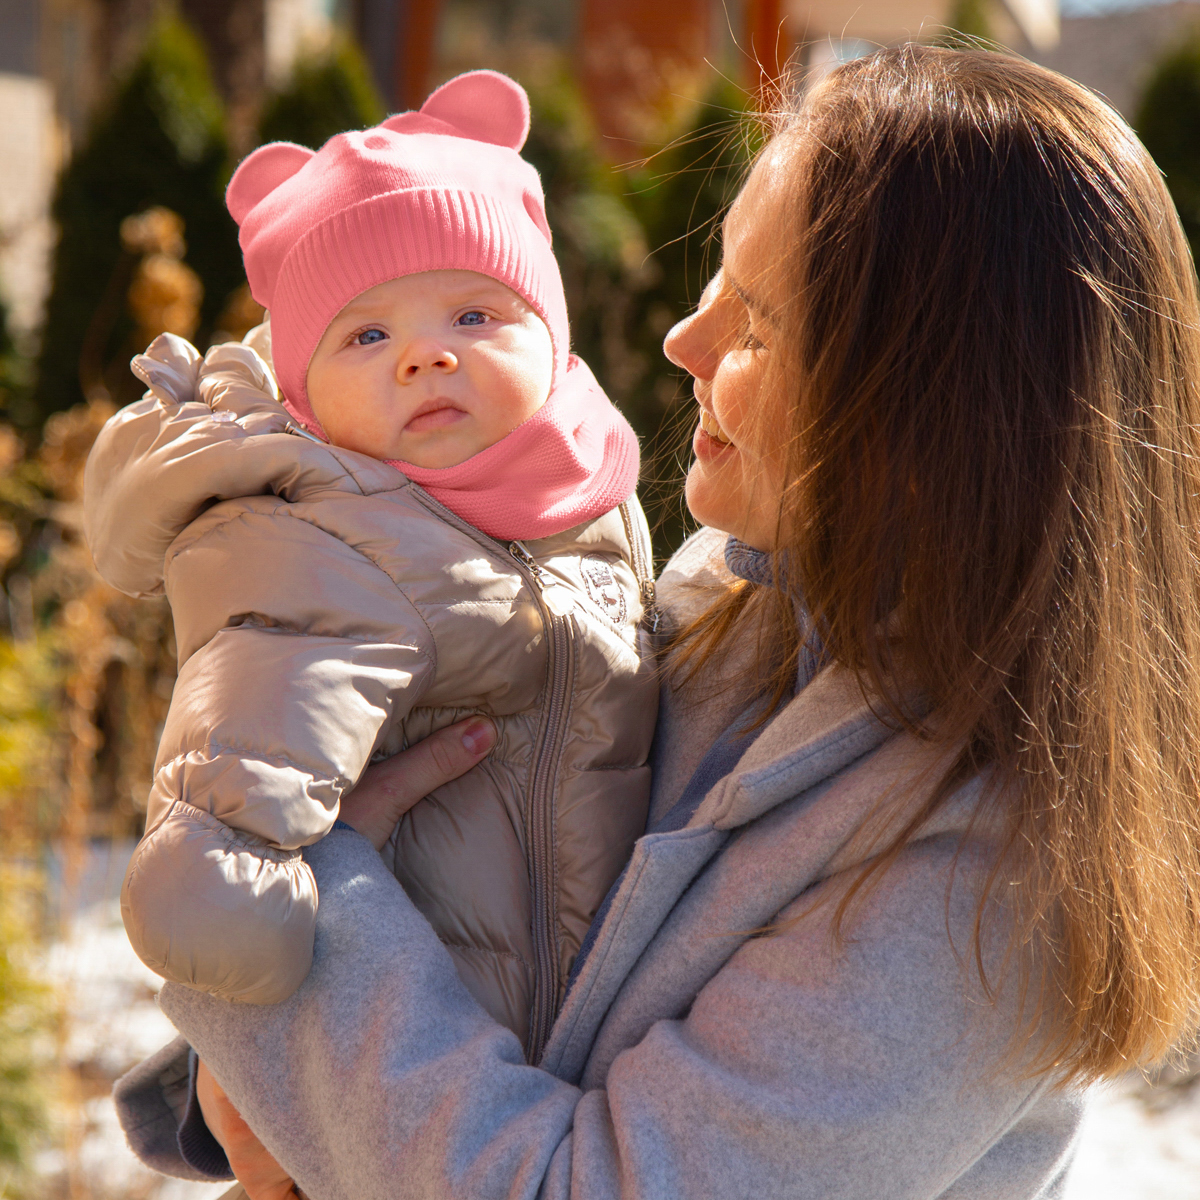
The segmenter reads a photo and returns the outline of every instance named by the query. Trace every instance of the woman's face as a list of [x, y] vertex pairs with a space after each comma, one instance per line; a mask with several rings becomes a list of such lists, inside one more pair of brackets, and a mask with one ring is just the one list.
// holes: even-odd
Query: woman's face
[[686, 499], [691, 513], [705, 525], [727, 532], [759, 550], [775, 549], [779, 510], [786, 474], [787, 431], [783, 426], [786, 416], [775, 373], [768, 370], [775, 338], [769, 314], [779, 310], [779, 271], [770, 269], [778, 259], [777, 242], [780, 232], [772, 217], [779, 166], [777, 157], [768, 154], [761, 158], [724, 222], [724, 263], [703, 293], [697, 311], [676, 325], [665, 338], [664, 354], [694, 377], [693, 389], [701, 417], [693, 439], [695, 457], [686, 481]]

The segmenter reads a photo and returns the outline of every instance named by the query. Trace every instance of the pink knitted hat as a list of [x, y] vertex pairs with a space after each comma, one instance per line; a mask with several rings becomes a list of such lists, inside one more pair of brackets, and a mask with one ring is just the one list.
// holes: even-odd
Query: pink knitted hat
[[275, 368], [288, 410], [315, 433], [323, 433], [308, 401], [304, 379], [311, 356], [332, 319], [350, 300], [373, 286], [401, 276], [434, 269], [467, 269], [492, 277], [525, 299], [548, 326], [555, 352], [555, 388], [564, 377], [568, 359], [568, 319], [561, 278], [551, 247], [540, 176], [518, 153], [529, 131], [529, 103], [521, 86], [502, 74], [484, 70], [463, 74], [434, 91], [419, 111], [393, 115], [376, 128], [335, 135], [318, 152], [287, 142], [269, 143], [250, 154], [233, 173], [225, 202], [237, 223], [251, 293], [272, 315], [272, 350]]

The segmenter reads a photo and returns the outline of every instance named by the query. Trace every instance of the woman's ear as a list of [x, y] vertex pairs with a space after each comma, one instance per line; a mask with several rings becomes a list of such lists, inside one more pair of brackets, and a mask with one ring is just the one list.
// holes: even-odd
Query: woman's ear
[[251, 210], [264, 198], [303, 167], [315, 155], [311, 149], [289, 142], [274, 142], [261, 147], [245, 158], [234, 173], [226, 190], [225, 199], [227, 207], [239, 227]]
[[489, 70], [477, 70], [460, 75], [435, 90], [421, 107], [421, 114], [444, 122], [467, 137], [520, 151], [530, 129], [530, 108], [526, 92], [518, 83], [501, 73]]

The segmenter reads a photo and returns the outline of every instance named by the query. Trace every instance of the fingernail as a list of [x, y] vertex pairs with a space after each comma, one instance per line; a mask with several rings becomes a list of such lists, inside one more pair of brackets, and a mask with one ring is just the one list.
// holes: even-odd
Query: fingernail
[[473, 754], [480, 754], [491, 748], [495, 738], [495, 731], [490, 721], [481, 718], [467, 726], [462, 735], [462, 741], [466, 749]]

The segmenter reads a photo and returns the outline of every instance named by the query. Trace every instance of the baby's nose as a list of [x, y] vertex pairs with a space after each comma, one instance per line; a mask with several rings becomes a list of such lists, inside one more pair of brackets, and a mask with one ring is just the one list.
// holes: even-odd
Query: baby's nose
[[412, 343], [400, 360], [398, 374], [403, 381], [411, 381], [423, 373], [435, 371], [451, 372], [457, 369], [457, 359], [453, 352], [433, 340], [422, 339], [420, 342]]

